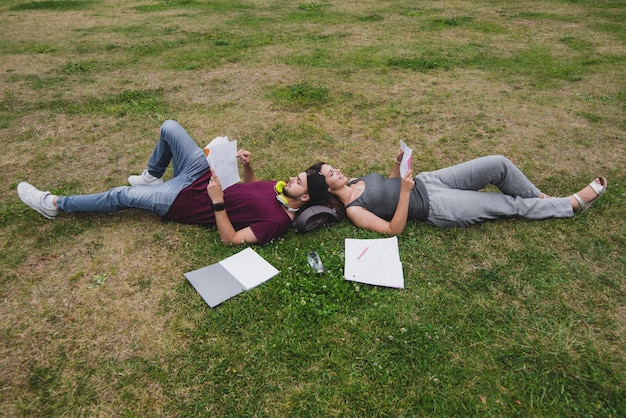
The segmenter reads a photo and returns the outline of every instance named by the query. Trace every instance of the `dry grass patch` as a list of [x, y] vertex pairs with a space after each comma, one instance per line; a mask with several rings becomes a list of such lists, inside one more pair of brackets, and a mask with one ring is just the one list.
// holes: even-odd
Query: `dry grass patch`
[[[98, 369], [103, 363], [120, 364], [138, 357], [159, 359], [165, 347], [174, 347], [178, 350], [184, 349], [185, 343], [178, 334], [164, 331], [175, 316], [175, 311], [167, 308], [175, 293], [175, 289], [184, 279], [181, 272], [188, 268], [177, 255], [182, 249], [180, 238], [167, 225], [145, 219], [134, 222], [128, 219], [115, 221], [102, 219], [104, 223], [71, 238], [62, 238], [46, 255], [34, 254], [23, 261], [15, 273], [22, 283], [4, 292], [3, 322], [11, 327], [4, 332], [12, 337], [2, 347], [3, 355], [2, 370], [5, 381], [12, 382], [11, 388], [5, 388], [5, 395], [22, 390], [30, 384], [25, 378], [36, 370], [56, 369], [62, 359], [67, 386], [58, 388], [64, 391], [79, 390], [71, 387], [87, 377], [82, 375], [85, 371]], [[121, 401], [110, 388], [115, 382], [99, 380], [97, 375], [87, 379], [101, 397], [115, 403]], [[142, 388], [142, 395], [159, 399], [159, 387], [150, 390], [150, 386]]]

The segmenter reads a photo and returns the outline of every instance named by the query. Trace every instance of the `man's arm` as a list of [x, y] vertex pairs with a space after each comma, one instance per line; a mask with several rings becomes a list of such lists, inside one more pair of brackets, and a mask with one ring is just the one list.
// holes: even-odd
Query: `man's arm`
[[251, 166], [251, 153], [246, 150], [241, 150], [237, 152], [237, 156], [242, 164], [244, 172], [244, 183], [250, 183], [258, 181], [254, 172]]
[[213, 171], [212, 176], [207, 187], [207, 192], [212, 202], [218, 233], [222, 242], [227, 245], [258, 244], [258, 239], [249, 226], [238, 231], [235, 230], [228, 216], [227, 209], [215, 210], [224, 204], [224, 194], [221, 187], [221, 183]]
[[249, 226], [238, 231], [236, 231], [232, 225], [225, 209], [220, 211], [215, 212], [216, 223], [220, 240], [226, 245], [258, 244], [258, 239]]

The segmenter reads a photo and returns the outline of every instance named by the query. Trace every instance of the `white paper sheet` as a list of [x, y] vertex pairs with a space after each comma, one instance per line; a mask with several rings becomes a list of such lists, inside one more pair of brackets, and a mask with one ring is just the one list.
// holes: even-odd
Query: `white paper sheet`
[[348, 280], [374, 285], [398, 288], [404, 288], [403, 269], [400, 259], [397, 238], [395, 236], [390, 238], [374, 239], [345, 239], [345, 259], [344, 278]]
[[405, 142], [401, 140], [400, 143], [401, 148], [404, 152], [402, 160], [400, 166], [400, 174], [402, 178], [404, 177], [411, 166], [412, 158], [412, 149], [408, 147], [406, 143]]
[[222, 186], [222, 191], [234, 184], [240, 182], [239, 170], [237, 160], [237, 141], [229, 141], [227, 137], [215, 137], [205, 148], [205, 154], [210, 167], [214, 170]]

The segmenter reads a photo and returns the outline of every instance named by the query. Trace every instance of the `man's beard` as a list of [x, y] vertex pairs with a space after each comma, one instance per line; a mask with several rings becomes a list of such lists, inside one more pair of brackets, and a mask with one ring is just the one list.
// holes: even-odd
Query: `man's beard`
[[301, 195], [297, 196], [293, 195], [290, 191], [290, 190], [283, 188], [283, 192], [282, 194], [286, 197], [292, 199], [297, 199], [302, 196]]

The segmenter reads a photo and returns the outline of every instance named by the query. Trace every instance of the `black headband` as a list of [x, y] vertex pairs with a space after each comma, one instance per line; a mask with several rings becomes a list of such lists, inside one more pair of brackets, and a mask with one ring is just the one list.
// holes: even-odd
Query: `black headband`
[[318, 203], [322, 202], [326, 200], [328, 196], [328, 187], [325, 181], [324, 177], [321, 173], [312, 171], [307, 173], [307, 177], [308, 191], [310, 198], [310, 203]]

